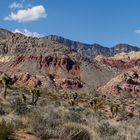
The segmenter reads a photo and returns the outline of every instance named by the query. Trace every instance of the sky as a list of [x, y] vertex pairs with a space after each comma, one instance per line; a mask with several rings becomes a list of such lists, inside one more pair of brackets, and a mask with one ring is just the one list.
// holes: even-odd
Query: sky
[[140, 0], [0, 0], [0, 28], [4, 28], [9, 30], [13, 32], [20, 32], [28, 36], [34, 36], [38, 37], [50, 35], [57, 35], [62, 36], [69, 39], [86, 43], [91, 44], [98, 43], [104, 46], [111, 47], [117, 44], [121, 43], [125, 43], [136, 46], [140, 46]]

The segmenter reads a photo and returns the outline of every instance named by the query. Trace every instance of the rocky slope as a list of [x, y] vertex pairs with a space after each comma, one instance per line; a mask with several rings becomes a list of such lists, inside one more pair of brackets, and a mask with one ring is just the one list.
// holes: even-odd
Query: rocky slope
[[[10, 35], [5, 38], [1, 37], [0, 44], [0, 70], [2, 74], [4, 72], [11, 76], [13, 83], [20, 84], [18, 85], [35, 86], [47, 87], [50, 89], [66, 89], [79, 90], [83, 91], [92, 90], [100, 86], [111, 79], [116, 73], [116, 69], [111, 69], [108, 67], [100, 65], [97, 61], [91, 61], [91, 60], [83, 56], [67, 46], [56, 41], [51, 40], [46, 38], [37, 38], [27, 37], [21, 34], [17, 33], [16, 34], [10, 33]], [[5, 31], [6, 33], [9, 31]]]
[[140, 66], [140, 52], [135, 52], [133, 51], [129, 53], [124, 53], [116, 54], [116, 55], [112, 57], [108, 57], [100, 55], [95, 58], [97, 61], [103, 64], [107, 65], [111, 67], [117, 68], [119, 70], [126, 70], [132, 68], [136, 66]]
[[2, 40], [10, 37], [13, 33], [7, 30], [0, 28], [0, 40]]
[[113, 78], [105, 85], [99, 88], [99, 92], [100, 90], [103, 94], [112, 95], [110, 94], [114, 95], [114, 94], [118, 95], [122, 95], [126, 93], [129, 94], [140, 95], [140, 69], [136, 68], [135, 69], [124, 72], [114, 78]]
[[117, 68], [120, 72], [121, 74], [115, 77], [108, 82], [108, 83], [98, 89], [103, 93], [108, 94], [113, 94], [120, 95], [125, 93], [140, 94], [140, 52], [132, 52], [128, 53], [122, 53], [118, 54], [113, 57], [96, 56], [96, 60], [99, 62], [105, 65], [107, 65], [111, 67]]

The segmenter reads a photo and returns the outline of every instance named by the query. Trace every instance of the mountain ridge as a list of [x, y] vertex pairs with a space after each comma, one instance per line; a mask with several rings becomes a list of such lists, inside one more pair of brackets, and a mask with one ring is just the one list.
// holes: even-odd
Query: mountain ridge
[[53, 35], [48, 35], [50, 36], [46, 36], [45, 39], [47, 39], [61, 43], [75, 50], [79, 53], [87, 57], [91, 57], [93, 58], [97, 56], [97, 55], [112, 56], [113, 56], [118, 53], [124, 52], [128, 53], [132, 51], [140, 51], [140, 48], [136, 46], [134, 46], [127, 44], [121, 43], [109, 48], [110, 47], [105, 47], [101, 45], [96, 43], [92, 44], [88, 44], [77, 41], [73, 41], [69, 39], [64, 38], [64, 37]]
[[[94, 58], [99, 55], [109, 56], [113, 56], [117, 54], [117, 53], [121, 53], [124, 52], [128, 53], [132, 51], [140, 51], [140, 48], [136, 46], [131, 45], [122, 43], [116, 45], [112, 47], [106, 47], [96, 43], [92, 44], [83, 43], [78, 41], [74, 41], [69, 39], [67, 39], [61, 36], [53, 35], [50, 35], [43, 37], [37, 39], [50, 40], [48, 41], [53, 41], [60, 44], [64, 45], [73, 50], [74, 50], [79, 53], [85, 57], [92, 58]], [[8, 38], [12, 35], [14, 35], [15, 34], [7, 30], [0, 28], [0, 39], [4, 39]]]

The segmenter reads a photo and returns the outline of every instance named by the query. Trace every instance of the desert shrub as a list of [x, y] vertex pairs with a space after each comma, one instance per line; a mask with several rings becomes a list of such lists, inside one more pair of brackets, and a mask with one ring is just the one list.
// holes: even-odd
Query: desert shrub
[[107, 137], [115, 135], [117, 133], [117, 129], [112, 126], [107, 122], [103, 122], [102, 124], [101, 122], [97, 130], [97, 133], [99, 133], [100, 137]]
[[12, 123], [6, 123], [3, 119], [0, 123], [0, 140], [11, 140], [12, 139], [12, 135], [14, 131], [14, 127], [13, 127]]
[[81, 115], [82, 115], [83, 111], [83, 110], [77, 107], [73, 108], [72, 106], [70, 109], [69, 107], [69, 112], [67, 113], [63, 113], [63, 118], [65, 121], [66, 122], [72, 122], [79, 123], [83, 122], [83, 119]]
[[47, 125], [45, 120], [43, 118], [42, 114], [38, 113], [34, 111], [27, 114], [27, 127], [31, 132], [32, 133], [33, 133], [37, 136], [41, 137], [45, 137], [43, 136], [47, 133], [45, 133], [46, 129], [46, 125]]
[[20, 129], [24, 129], [25, 128], [24, 121], [25, 120], [22, 120], [20, 116], [15, 116], [15, 117], [11, 119], [12, 124], [15, 130]]
[[80, 122], [79, 123], [81, 122], [81, 118], [80, 114], [79, 114], [75, 112], [71, 112], [66, 114], [65, 113], [64, 119], [65, 117], [65, 120], [72, 122], [78, 122], [76, 123]]
[[131, 113], [130, 113], [126, 111], [121, 111], [119, 114], [119, 119], [122, 120], [128, 120], [129, 117]]
[[19, 92], [25, 94], [29, 94], [30, 93], [28, 88], [21, 86], [22, 87], [18, 87]]
[[93, 107], [93, 108], [95, 112], [103, 107], [103, 101], [101, 97], [94, 97], [90, 102], [90, 106]]
[[99, 111], [93, 114], [96, 119], [97, 117], [97, 119], [99, 122], [103, 120], [107, 120], [108, 118], [108, 117], [105, 113], [100, 110]]
[[65, 124], [60, 135], [60, 139], [63, 140], [90, 140], [94, 139], [92, 137], [92, 135], [89, 130], [91, 130], [83, 125], [75, 123], [67, 123], [69, 124]]
[[42, 139], [40, 140], [46, 140], [46, 139], [58, 137], [59, 133], [58, 131], [60, 127], [61, 123], [61, 120], [59, 115], [58, 117], [58, 113], [51, 112], [43, 114], [44, 113], [40, 113], [36, 111], [35, 111], [28, 113], [27, 118], [28, 119], [27, 123], [27, 127], [31, 132], [32, 133], [36, 135], [38, 137]]
[[53, 93], [50, 93], [48, 96], [51, 101], [57, 101], [58, 100], [58, 96]]
[[132, 99], [133, 97], [133, 95], [132, 94], [128, 92], [124, 92], [122, 98], [123, 99]]
[[24, 103], [22, 101], [20, 98], [15, 98], [14, 100], [10, 102], [11, 106], [11, 107], [15, 112], [17, 115], [23, 115], [25, 114], [30, 110], [26, 107], [28, 106]]
[[2, 106], [0, 106], [0, 115], [4, 115], [5, 113], [5, 112]]

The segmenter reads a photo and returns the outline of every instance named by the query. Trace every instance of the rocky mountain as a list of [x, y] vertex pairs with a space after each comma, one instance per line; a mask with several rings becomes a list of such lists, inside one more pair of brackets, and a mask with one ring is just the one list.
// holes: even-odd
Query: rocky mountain
[[98, 44], [87, 44], [75, 41], [69, 40], [70, 39], [65, 39], [65, 38], [53, 35], [51, 35], [44, 38], [46, 38], [46, 39], [61, 43], [61, 44], [65, 45], [70, 48], [75, 50], [79, 53], [84, 56], [93, 58], [97, 56], [97, 55], [112, 56], [113, 56], [118, 53], [125, 52], [127, 53], [133, 51], [140, 51], [140, 48], [126, 44], [119, 44], [115, 46], [114, 46], [111, 48], [105, 47]]
[[[76, 41], [74, 41], [64, 38], [60, 36], [54, 35], [51, 35], [41, 38], [43, 40], [52, 41], [58, 43], [67, 47], [73, 50], [74, 50], [79, 53], [83, 56], [90, 58], [93, 58], [99, 55], [108, 56], [114, 56], [114, 55], [119, 53], [124, 52], [128, 53], [132, 51], [140, 51], [140, 48], [138, 47], [127, 44], [119, 44], [114, 46], [110, 48], [109, 47], [105, 47], [101, 45], [94, 43], [96, 44], [87, 44]], [[0, 29], [0, 39], [5, 39], [10, 37], [13, 33], [9, 31], [4, 29]]]
[[0, 28], [0, 40], [5, 39], [10, 37], [13, 33], [7, 30]]
[[[52, 90], [59, 90], [66, 89], [79, 91], [91, 91], [94, 89], [100, 88], [103, 84], [104, 85], [117, 75], [123, 71], [136, 67], [140, 67], [140, 59], [139, 48], [124, 44], [121, 44], [111, 48], [104, 47], [97, 44], [90, 45], [66, 39], [56, 36], [49, 36], [41, 38], [34, 38], [25, 36], [19, 33], [13, 33], [3, 29], [0, 29], [0, 68], [1, 74], [6, 73], [12, 78], [12, 82], [17, 85], [32, 86], [39, 86], [44, 88], [46, 87]], [[104, 54], [105, 56], [101, 55], [97, 56], [99, 54]], [[94, 59], [91, 59], [95, 57], [98, 56]], [[124, 53], [129, 52], [131, 53]]]
[[62, 44], [56, 41], [51, 40], [48, 38], [37, 38], [27, 37], [21, 34], [17, 33], [13, 34], [11, 32], [9, 36], [6, 36], [7, 32], [6, 30], [1, 38], [0, 43], [0, 68], [1, 74], [5, 73], [12, 77], [12, 82], [15, 84], [27, 86], [40, 86], [44, 88], [46, 87], [57, 90], [66, 89], [82, 91], [92, 90], [100, 86], [110, 80], [118, 72], [114, 69], [110, 68], [107, 66], [100, 65], [97, 61], [91, 60], [83, 56], [79, 53], [62, 43]]

